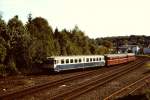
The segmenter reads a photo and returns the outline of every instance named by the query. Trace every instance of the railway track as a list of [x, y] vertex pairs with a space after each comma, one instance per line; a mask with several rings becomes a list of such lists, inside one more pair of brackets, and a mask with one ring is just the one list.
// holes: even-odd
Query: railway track
[[126, 86], [121, 89], [120, 89], [117, 91], [113, 93], [105, 98], [103, 99], [106, 100], [110, 100], [119, 98], [123, 96], [133, 95], [134, 93], [134, 92], [143, 87], [146, 85], [147, 81], [150, 77], [150, 75], [149, 75], [147, 76], [146, 76], [138, 80], [133, 83]]
[[[93, 72], [93, 70], [89, 72], [84, 73], [80, 73], [76, 75], [70, 76], [66, 78], [66, 77], [59, 80], [56, 80], [51, 82], [47, 82], [35, 85], [30, 87], [28, 86], [18, 90], [14, 91], [9, 91], [5, 93], [1, 94], [0, 95], [0, 100], [12, 100], [12, 98], [18, 98], [29, 94], [34, 93], [38, 91], [46, 89], [52, 87], [62, 84], [69, 81], [76, 80], [76, 79], [93, 75], [96, 73], [106, 71], [110, 71], [113, 67], [109, 69], [100, 70], [98, 69], [99, 70], [94, 70]], [[119, 67], [120, 67], [119, 64], [118, 66], [114, 66], [114, 68]]]
[[[113, 66], [112, 68], [101, 70], [97, 69], [99, 70], [96, 70], [92, 71], [94, 70], [84, 73], [82, 73], [76, 74], [72, 76], [70, 76], [66, 78], [66, 77], [59, 80], [56, 80], [51, 82], [47, 82], [40, 84], [35, 85], [30, 87], [26, 87], [19, 89], [15, 91], [9, 91], [0, 95], [0, 100], [2, 99], [3, 100], [3, 99], [6, 100], [11, 100], [13, 98], [17, 98], [33, 93], [37, 91], [43, 90], [45, 89], [59, 85], [69, 81], [75, 80], [86, 76], [87, 77], [93, 75], [94, 75], [99, 72], [103, 72], [101, 73], [109, 71], [112, 69], [113, 69]], [[119, 64], [118, 66], [114, 66], [114, 68], [121, 67], [120, 66]]]
[[[65, 82], [73, 80], [86, 76], [95, 74], [95, 73], [99, 71], [96, 71], [92, 72], [88, 73], [88, 72], [83, 74], [77, 75], [70, 77], [60, 80], [52, 82], [48, 82], [43, 84], [37, 85], [33, 87], [25, 87], [24, 89], [20, 90], [16, 91], [18, 90], [11, 92], [13, 91], [10, 92], [6, 92], [8, 93], [2, 94], [0, 95], [0, 99], [5, 100], [11, 100], [13, 98], [17, 98], [30, 94], [41, 90], [46, 89], [50, 87], [57, 86], [55, 85], [61, 84]], [[61, 95], [56, 95], [51, 98], [51, 99], [55, 99], [63, 96], [63, 94]], [[112, 71], [109, 72], [114, 73]]]
[[121, 68], [117, 69], [116, 69], [108, 73], [106, 73], [102, 75], [100, 75], [94, 78], [89, 81], [82, 83], [77, 86], [78, 85], [70, 87], [68, 90], [63, 91], [58, 94], [55, 95], [49, 98], [52, 100], [61, 100], [59, 99], [63, 100], [61, 99], [69, 100], [79, 96], [97, 87], [101, 86], [110, 81], [121, 76], [122, 75], [127, 73], [135, 69], [144, 63], [144, 60], [140, 61], [142, 62], [135, 63], [130, 66], [127, 66], [120, 69]]

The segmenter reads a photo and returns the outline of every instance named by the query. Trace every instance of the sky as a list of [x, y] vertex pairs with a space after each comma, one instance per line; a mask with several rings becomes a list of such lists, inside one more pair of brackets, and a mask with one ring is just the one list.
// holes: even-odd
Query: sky
[[141, 35], [145, 35], [150, 36], [150, 0], [0, 0], [0, 12], [6, 22], [13, 17], [13, 16], [18, 15], [20, 20], [25, 24], [27, 21], [28, 14], [31, 13], [33, 17], [33, 18], [38, 17], [40, 16], [44, 18], [48, 21], [50, 26], [52, 26], [53, 30], [57, 27], [60, 31], [61, 30], [65, 28], [69, 30], [73, 29], [76, 24], [83, 32], [84, 30], [85, 34], [91, 38], [103, 37], [120, 36]]

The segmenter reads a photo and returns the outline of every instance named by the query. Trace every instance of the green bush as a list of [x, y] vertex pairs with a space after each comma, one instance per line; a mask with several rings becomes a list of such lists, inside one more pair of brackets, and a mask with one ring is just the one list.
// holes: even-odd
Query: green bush
[[5, 65], [1, 64], [0, 65], [0, 76], [5, 76], [6, 74], [6, 69]]
[[15, 61], [14, 63], [13, 61], [9, 63], [10, 71], [13, 73], [18, 73], [18, 69], [16, 67]]
[[0, 46], [0, 62], [3, 62], [5, 58], [6, 54], [6, 49], [1, 43]]
[[146, 98], [149, 100], [150, 100], [150, 89], [146, 89], [145, 92]]

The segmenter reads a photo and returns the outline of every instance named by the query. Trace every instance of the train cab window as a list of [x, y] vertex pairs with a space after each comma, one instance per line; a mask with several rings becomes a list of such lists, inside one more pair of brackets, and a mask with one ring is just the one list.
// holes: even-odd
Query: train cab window
[[69, 59], [66, 59], [66, 63], [69, 63]]
[[86, 58], [86, 62], [89, 62], [89, 58]]
[[93, 61], [95, 61], [95, 58], [93, 58]]
[[73, 59], [70, 59], [70, 63], [73, 63]]
[[80, 57], [79, 62], [81, 62], [81, 58]]
[[75, 59], [75, 63], [79, 62], [77, 61], [79, 60]]
[[90, 58], [90, 61], [92, 61], [92, 58]]
[[61, 62], [61, 64], [64, 64], [64, 59], [62, 59]]
[[99, 58], [99, 61], [101, 61], [101, 58]]
[[54, 60], [54, 64], [57, 64], [57, 60]]

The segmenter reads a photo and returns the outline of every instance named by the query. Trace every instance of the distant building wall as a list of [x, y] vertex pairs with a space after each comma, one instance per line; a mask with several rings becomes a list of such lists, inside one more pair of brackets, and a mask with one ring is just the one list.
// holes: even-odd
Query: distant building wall
[[136, 47], [133, 47], [132, 50], [133, 53], [138, 54], [140, 49], [137, 45]]
[[150, 48], [144, 48], [143, 50], [144, 54], [150, 54]]
[[139, 53], [140, 49], [138, 45], [121, 45], [123, 46], [119, 47], [119, 51], [124, 53], [128, 52], [132, 53], [130, 52], [137, 54]]

